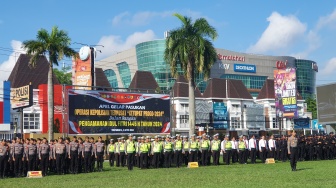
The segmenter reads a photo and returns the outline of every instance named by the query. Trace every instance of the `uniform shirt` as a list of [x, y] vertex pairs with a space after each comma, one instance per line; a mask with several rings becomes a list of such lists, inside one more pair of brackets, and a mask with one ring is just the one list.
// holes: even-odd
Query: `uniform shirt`
[[49, 153], [49, 155], [52, 159], [54, 156], [54, 151], [55, 147], [54, 144], [50, 144], [49, 147], [50, 148]]
[[16, 155], [22, 155], [23, 154], [24, 156], [24, 148], [23, 144], [19, 143], [15, 143], [14, 145], [13, 143], [13, 153], [11, 154]]
[[[114, 153], [116, 148], [115, 149], [115, 144], [108, 144], [106, 152], [109, 153]], [[111, 152], [110, 150], [111, 146], [113, 150]]]
[[0, 145], [0, 156], [7, 156], [8, 154], [8, 146], [4, 145], [5, 146]]
[[27, 157], [28, 152], [28, 148], [29, 144], [24, 143], [23, 145], [24, 149], [24, 153]]
[[41, 145], [40, 143], [39, 156], [41, 159], [41, 155], [49, 154], [50, 152], [50, 146], [47, 144], [42, 143]]
[[259, 151], [262, 151], [261, 148], [266, 148], [267, 150], [267, 145], [266, 140], [262, 139], [260, 140], [259, 141]]
[[276, 150], [276, 146], [275, 141], [276, 140], [270, 139], [269, 138], [268, 143], [269, 148], [275, 148]]
[[84, 152], [92, 152], [93, 151], [93, 147], [92, 143], [88, 142], [84, 142], [83, 144], [84, 148]]
[[238, 142], [236, 141], [231, 141], [232, 145], [232, 150], [238, 150]]
[[[211, 151], [217, 151], [221, 149], [220, 144], [221, 146], [220, 142], [221, 144], [220, 140], [212, 140], [210, 144], [210, 147]], [[214, 148], [219, 147], [216, 149]]]
[[102, 142], [97, 142], [95, 145], [95, 154], [104, 152], [105, 150], [105, 144]]
[[33, 155], [37, 155], [37, 146], [34, 144], [30, 144], [26, 147], [28, 148], [27, 151], [26, 156]]
[[84, 150], [84, 146], [82, 142], [81, 144], [78, 145], [78, 153], [79, 155], [83, 155]]
[[257, 144], [255, 139], [251, 138], [250, 140], [249, 138], [249, 148], [248, 146], [249, 150], [253, 149], [257, 149]]
[[54, 153], [54, 157], [56, 157], [56, 154], [66, 154], [66, 145], [62, 143], [58, 143], [54, 145], [55, 148]]
[[288, 151], [290, 151], [290, 148], [293, 147], [297, 147], [298, 141], [299, 140], [295, 137], [292, 136], [288, 138], [288, 144], [287, 145], [288, 149], [287, 147]]
[[77, 142], [72, 141], [71, 143], [70, 141], [69, 147], [69, 151], [70, 149], [69, 153], [72, 152], [78, 152], [79, 147], [79, 143]]

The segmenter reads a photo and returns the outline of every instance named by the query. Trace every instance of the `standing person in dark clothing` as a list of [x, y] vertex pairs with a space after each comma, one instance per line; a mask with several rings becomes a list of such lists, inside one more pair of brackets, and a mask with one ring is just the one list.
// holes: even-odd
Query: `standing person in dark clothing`
[[281, 140], [280, 143], [280, 149], [281, 147], [280, 151], [281, 153], [280, 157], [282, 161], [282, 162], [286, 162], [287, 160], [287, 152], [288, 154], [287, 147], [287, 140], [285, 136], [283, 135]]
[[127, 156], [127, 162], [128, 170], [133, 170], [135, 154], [136, 150], [136, 145], [135, 141], [134, 141], [132, 136], [134, 135], [130, 134], [129, 133], [129, 138], [126, 142], [125, 148]]
[[13, 147], [13, 153], [12, 153], [14, 164], [14, 171], [15, 177], [18, 177], [23, 175], [23, 168], [24, 154], [24, 147], [22, 143], [20, 138], [17, 138], [15, 143]]
[[288, 153], [290, 156], [290, 163], [292, 170], [292, 171], [296, 171], [296, 166], [298, 159], [298, 139], [296, 137], [296, 133], [294, 130], [292, 133], [292, 136], [288, 138], [288, 143], [287, 150], [288, 148]]
[[73, 174], [77, 174], [78, 172], [78, 165], [79, 159], [78, 161], [79, 151], [79, 144], [76, 136], [74, 136], [72, 142], [69, 143], [69, 147], [68, 156], [70, 160], [70, 170]]
[[107, 147], [107, 150], [106, 150], [109, 157], [109, 161], [110, 167], [113, 167], [114, 166], [115, 158], [115, 144], [113, 139], [110, 139], [110, 142]]
[[5, 176], [6, 168], [6, 164], [8, 160], [8, 157], [9, 149], [5, 141], [3, 140], [1, 140], [0, 147], [0, 179], [3, 179]]
[[56, 160], [56, 164], [57, 174], [60, 175], [65, 173], [64, 171], [65, 159], [67, 154], [66, 153], [66, 146], [63, 141], [63, 138], [59, 137], [58, 142], [59, 143], [55, 144], [54, 157]]
[[40, 161], [41, 166], [42, 176], [46, 176], [47, 175], [48, 163], [50, 158], [49, 155], [50, 151], [50, 147], [47, 142], [46, 138], [43, 138], [41, 145], [40, 143], [39, 155], [38, 153]]
[[27, 152], [26, 154], [27, 158], [26, 156], [28, 163], [28, 171], [32, 171], [36, 170], [36, 161], [37, 151], [37, 147], [35, 143], [34, 145], [34, 139], [30, 139], [30, 142], [28, 146], [27, 144]]
[[102, 138], [100, 135], [98, 138], [98, 142], [96, 142], [95, 147], [94, 154], [95, 152], [95, 157], [97, 161], [97, 171], [102, 172], [103, 170], [103, 165], [105, 154], [105, 144], [102, 140]]
[[84, 172], [86, 173], [90, 172], [91, 159], [93, 154], [93, 149], [92, 144], [93, 143], [89, 142], [89, 137], [87, 137], [89, 136], [85, 137], [85, 142], [83, 143], [84, 149], [83, 155], [84, 161]]

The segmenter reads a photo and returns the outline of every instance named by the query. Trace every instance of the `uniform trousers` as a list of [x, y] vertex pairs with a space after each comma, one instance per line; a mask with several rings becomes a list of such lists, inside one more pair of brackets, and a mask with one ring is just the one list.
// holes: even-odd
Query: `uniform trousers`
[[197, 162], [197, 159], [198, 151], [190, 151], [189, 158], [189, 162]]
[[45, 176], [47, 172], [49, 159], [49, 154], [41, 154], [41, 160], [40, 164], [41, 166], [42, 175]]
[[56, 154], [56, 165], [57, 173], [60, 174], [64, 173], [64, 167], [65, 163], [64, 165], [65, 159], [65, 154]]
[[127, 156], [127, 162], [128, 170], [133, 170], [134, 163], [134, 159], [135, 153], [134, 152], [132, 153], [128, 153]]
[[290, 164], [292, 169], [296, 170], [296, 166], [298, 159], [298, 148], [296, 147], [290, 147]]
[[23, 163], [22, 159], [23, 155], [21, 154], [14, 154], [14, 160], [15, 158], [14, 165], [14, 173], [16, 177], [19, 177], [22, 173]]
[[97, 164], [97, 169], [98, 171], [102, 171], [103, 169], [104, 156], [104, 152], [97, 152], [96, 156], [97, 154], [97, 160], [96, 158]]
[[225, 150], [224, 155], [225, 164], [228, 165], [230, 164], [231, 152], [231, 150]]
[[175, 153], [174, 157], [175, 156], [176, 167], [180, 167], [182, 164], [182, 151], [180, 150], [176, 150]]
[[79, 173], [78, 172], [78, 161], [79, 163], [78, 156], [78, 151], [71, 151], [70, 154], [70, 171], [75, 174]]
[[217, 150], [213, 150], [212, 152], [213, 164], [215, 165], [219, 165], [219, 160], [220, 152]]
[[6, 156], [0, 156], [0, 178], [3, 178], [5, 176], [6, 166], [6, 162], [8, 162], [4, 159], [6, 159]]
[[28, 171], [32, 171], [36, 170], [36, 155], [29, 155], [28, 158]]
[[115, 155], [114, 152], [109, 152], [109, 161], [110, 167], [114, 166]]
[[92, 153], [90, 152], [84, 152], [84, 172], [87, 173], [89, 172], [91, 167], [90, 168], [91, 164], [91, 157]]
[[159, 168], [160, 163], [160, 159], [161, 153], [160, 152], [156, 152], [155, 154], [154, 152], [153, 159], [152, 163], [153, 161], [153, 164], [152, 164], [154, 168]]
[[147, 166], [148, 162], [148, 153], [141, 153], [140, 156], [140, 167], [141, 169], [145, 169], [149, 166]]
[[172, 155], [172, 151], [165, 151], [164, 154], [164, 158], [165, 168], [170, 168], [171, 167]]

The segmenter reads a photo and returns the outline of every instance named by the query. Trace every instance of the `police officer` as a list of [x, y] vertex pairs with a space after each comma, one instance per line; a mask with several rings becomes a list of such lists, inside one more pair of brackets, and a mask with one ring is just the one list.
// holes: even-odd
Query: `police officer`
[[159, 143], [158, 136], [155, 136], [151, 146], [151, 155], [153, 156], [152, 160], [153, 158], [152, 164], [154, 168], [159, 168], [160, 162], [160, 158], [162, 147], [162, 145], [160, 141]]
[[127, 164], [128, 170], [133, 170], [134, 163], [135, 151], [136, 151], [135, 148], [135, 143], [132, 136], [134, 135], [130, 134], [129, 135], [128, 134], [129, 138], [126, 142], [125, 147], [125, 148], [127, 156]]
[[187, 136], [183, 136], [183, 147], [182, 151], [184, 164], [187, 165], [188, 165], [189, 159], [189, 152], [190, 144], [188, 140]]
[[211, 141], [210, 146], [213, 160], [213, 164], [216, 166], [220, 165], [219, 164], [220, 150], [220, 139], [219, 141], [218, 136], [220, 135], [216, 134], [212, 137], [215, 138]]
[[102, 140], [102, 138], [100, 135], [98, 138], [98, 141], [95, 145], [95, 150], [94, 150], [96, 161], [97, 159], [97, 170], [100, 172], [102, 172], [103, 168], [103, 164], [105, 155], [105, 144]]
[[124, 139], [124, 137], [121, 137], [120, 139], [121, 143], [120, 141], [118, 146], [119, 154], [119, 158], [120, 164], [123, 168], [125, 165], [126, 160], [125, 158], [126, 154], [125, 156], [126, 145]]
[[26, 154], [27, 158], [26, 156], [28, 163], [28, 171], [32, 171], [36, 170], [36, 161], [37, 151], [37, 147], [35, 143], [34, 145], [34, 139], [30, 139], [30, 142], [28, 146], [27, 144], [27, 152]]
[[79, 137], [78, 140], [78, 145], [79, 143], [78, 150], [78, 166], [77, 171], [78, 173], [82, 173], [83, 169], [84, 159], [83, 154], [84, 156], [84, 148], [83, 141], [81, 137]]
[[225, 164], [228, 165], [230, 164], [231, 153], [232, 147], [232, 143], [229, 139], [229, 135], [226, 135], [223, 141], [222, 142], [221, 146], [222, 151]]
[[14, 171], [15, 177], [19, 177], [19, 176], [23, 175], [22, 172], [24, 157], [24, 147], [22, 143], [20, 138], [17, 138], [15, 144], [13, 146], [13, 153], [12, 153], [14, 164]]
[[171, 166], [172, 156], [173, 144], [170, 140], [170, 138], [167, 134], [165, 142], [163, 143], [164, 157], [165, 168], [170, 168]]
[[87, 135], [85, 138], [85, 142], [83, 143], [84, 149], [83, 155], [84, 161], [84, 172], [86, 173], [90, 172], [91, 166], [91, 161], [93, 153], [93, 147], [91, 142], [89, 142], [89, 138]]
[[148, 164], [148, 157], [149, 153], [148, 155], [149, 149], [147, 142], [146, 144], [144, 137], [143, 139], [142, 137], [141, 142], [138, 147], [139, 147], [138, 152], [139, 150], [140, 160], [140, 168], [142, 169], [146, 169]]
[[63, 141], [63, 138], [59, 137], [58, 139], [58, 143], [56, 145], [55, 143], [54, 157], [56, 160], [56, 164], [57, 174], [60, 175], [65, 173], [64, 170], [65, 161], [66, 155], [66, 146]]
[[198, 143], [195, 139], [195, 135], [194, 133], [191, 137], [189, 145], [190, 145], [189, 150], [189, 162], [197, 162], [198, 160]]
[[9, 150], [8, 146], [7, 146], [5, 141], [3, 140], [1, 140], [0, 147], [0, 179], [1, 179], [5, 177], [6, 168], [6, 164], [8, 159], [7, 158]]
[[43, 138], [41, 145], [40, 143], [39, 155], [38, 153], [40, 161], [41, 166], [42, 176], [46, 176], [47, 174], [48, 164], [50, 157], [49, 158], [50, 147], [47, 142], [46, 138]]
[[178, 133], [176, 136], [175, 144], [174, 142], [174, 148], [176, 167], [179, 168], [182, 164], [182, 142], [181, 137]]
[[288, 153], [290, 156], [290, 163], [292, 170], [292, 171], [296, 171], [296, 164], [298, 160], [298, 139], [296, 137], [296, 133], [297, 132], [293, 131], [291, 137], [288, 138]]
[[246, 164], [245, 157], [244, 159], [244, 155], [246, 148], [245, 143], [243, 137], [244, 136], [240, 136], [238, 144], [238, 156], [240, 164]]
[[110, 142], [107, 147], [108, 157], [109, 155], [109, 161], [110, 167], [113, 167], [114, 166], [115, 150], [115, 144], [113, 139], [110, 139]]
[[77, 138], [75, 135], [70, 143], [69, 142], [69, 147], [68, 156], [70, 160], [70, 170], [73, 174], [77, 174], [78, 172], [78, 164], [79, 160], [78, 162], [79, 148], [79, 144], [77, 140]]
[[256, 154], [258, 150], [257, 143], [257, 142], [254, 135], [253, 134], [249, 140], [249, 143], [248, 148], [250, 152], [250, 159], [252, 164], [256, 163]]

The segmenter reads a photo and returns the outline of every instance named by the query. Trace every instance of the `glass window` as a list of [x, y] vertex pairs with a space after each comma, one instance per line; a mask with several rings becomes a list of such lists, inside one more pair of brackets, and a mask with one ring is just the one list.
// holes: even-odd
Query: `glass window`
[[241, 127], [240, 117], [231, 117], [231, 128], [236, 129], [240, 129]]
[[131, 82], [131, 73], [128, 65], [127, 62], [122, 62], [117, 64], [118, 69], [123, 85], [124, 88], [128, 88]]
[[40, 114], [38, 113], [24, 113], [24, 117], [23, 121], [24, 129], [29, 130], [33, 130], [40, 129]]
[[118, 83], [116, 75], [114, 70], [110, 69], [108, 69], [104, 71], [105, 75], [106, 75], [107, 79], [109, 82], [112, 88], [118, 88]]

